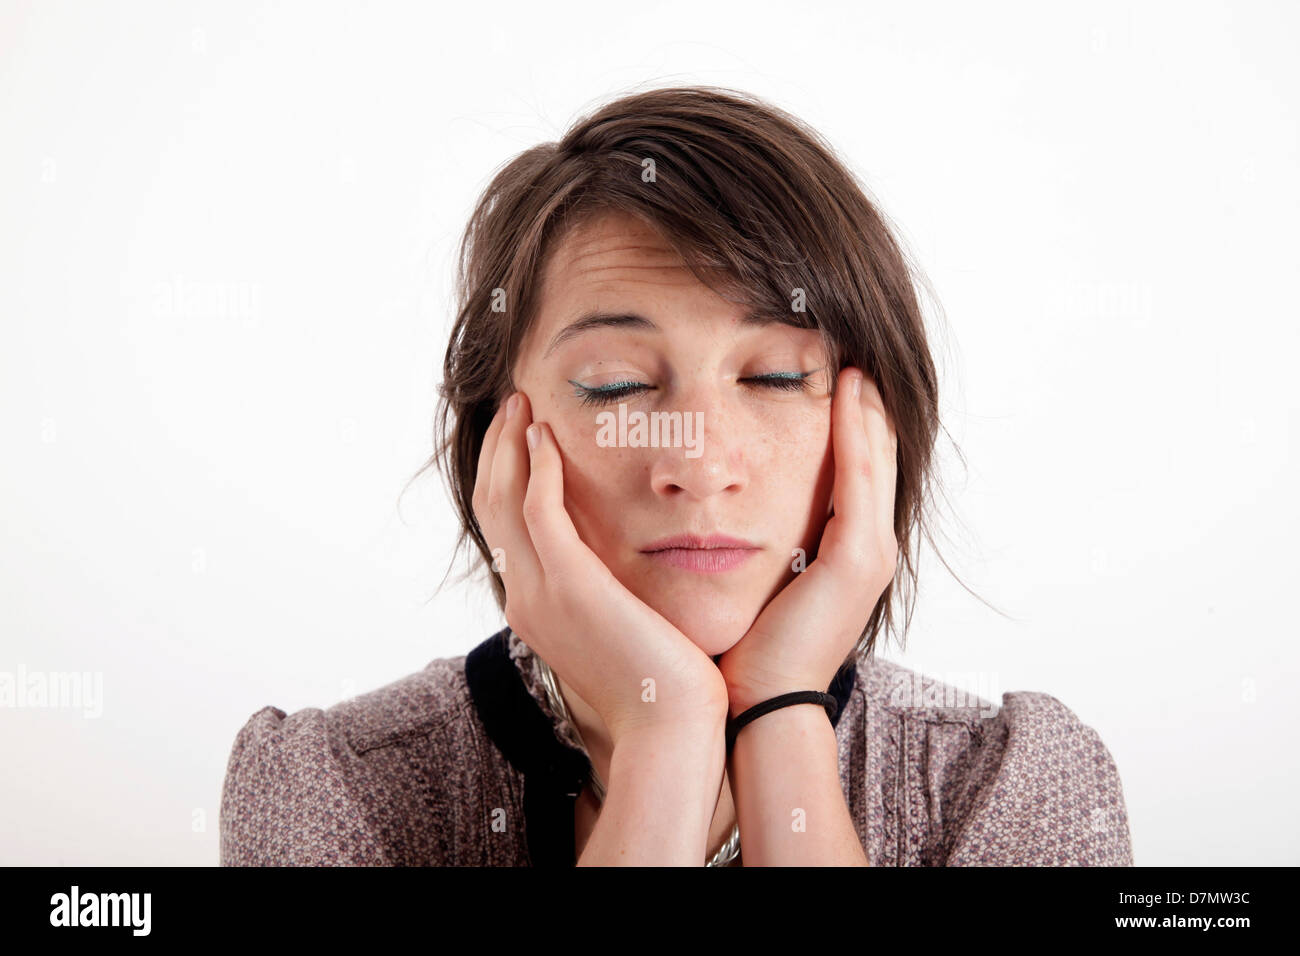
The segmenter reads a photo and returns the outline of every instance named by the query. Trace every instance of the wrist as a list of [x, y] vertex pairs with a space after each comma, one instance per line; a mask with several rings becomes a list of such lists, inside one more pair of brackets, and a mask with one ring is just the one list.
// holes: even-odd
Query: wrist
[[816, 731], [824, 727], [834, 731], [825, 706], [814, 702], [799, 702], [787, 705], [768, 712], [747, 723], [737, 731], [736, 740], [751, 739], [768, 734], [787, 731], [793, 728], [804, 734], [810, 729]]
[[651, 712], [627, 719], [610, 728], [610, 739], [613, 747], [647, 744], [674, 744], [695, 741], [708, 742], [721, 735], [725, 727], [728, 714], [725, 700], [720, 699], [715, 702], [703, 703], [684, 712]]
[[815, 691], [826, 692], [829, 684], [817, 678], [801, 678], [797, 677], [776, 683], [757, 685], [738, 682], [728, 687], [728, 719], [734, 719], [753, 707], [773, 698], [786, 694], [801, 691]]
[[[767, 720], [767, 725], [790, 727], [791, 723], [789, 717], [784, 721], [770, 719], [773, 714], [794, 715], [793, 724], [806, 726], [809, 719], [828, 726], [833, 726], [838, 709], [838, 702], [834, 696], [826, 692], [806, 690], [778, 695], [741, 712], [739, 717], [729, 718], [724, 733], [727, 755], [731, 756], [738, 735], [752, 723]], [[823, 715], [820, 719], [801, 705], [813, 704]], [[829, 723], [824, 722], [823, 718], [829, 718]]]

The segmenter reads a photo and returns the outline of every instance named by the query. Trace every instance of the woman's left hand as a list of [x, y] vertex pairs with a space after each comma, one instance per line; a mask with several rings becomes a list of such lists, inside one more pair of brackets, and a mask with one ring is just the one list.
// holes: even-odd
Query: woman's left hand
[[874, 381], [855, 367], [841, 369], [831, 414], [834, 467], [833, 513], [825, 525], [816, 558], [767, 604], [743, 638], [721, 656], [717, 664], [727, 684], [733, 718], [756, 703], [791, 691], [826, 690], [855, 645], [881, 594], [894, 579], [898, 548], [893, 526], [897, 463], [897, 435]]

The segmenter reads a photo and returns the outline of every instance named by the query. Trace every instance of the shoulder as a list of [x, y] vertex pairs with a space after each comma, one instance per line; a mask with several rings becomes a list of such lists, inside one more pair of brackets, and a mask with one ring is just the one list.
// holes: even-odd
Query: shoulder
[[[414, 793], [430, 788], [434, 769], [449, 747], [457, 748], [457, 736], [438, 733], [450, 726], [461, 732], [468, 702], [463, 656], [433, 660], [421, 670], [380, 688], [325, 708], [309, 707], [290, 713], [271, 705], [254, 712], [238, 730], [228, 760], [220, 805], [221, 865], [381, 865], [393, 862], [389, 839], [380, 836], [386, 814]], [[436, 802], [436, 794], [424, 793], [425, 805]]]
[[991, 702], [992, 694], [974, 694], [891, 662], [876, 661], [865, 685], [876, 692], [879, 710], [895, 721], [911, 744], [904, 758], [914, 780], [922, 781], [937, 798], [929, 807], [934, 814], [933, 861], [953, 865], [1133, 865], [1128, 819], [1118, 767], [1099, 734], [1056, 696], [1027, 691], [1002, 693], [1000, 705]]
[[984, 730], [986, 756], [978, 763], [981, 800], [956, 836], [952, 862], [972, 864], [1129, 866], [1133, 864], [1128, 818], [1118, 767], [1099, 734], [1056, 697], [1040, 692], [1003, 693], [1003, 704], [997, 715], [986, 719]]

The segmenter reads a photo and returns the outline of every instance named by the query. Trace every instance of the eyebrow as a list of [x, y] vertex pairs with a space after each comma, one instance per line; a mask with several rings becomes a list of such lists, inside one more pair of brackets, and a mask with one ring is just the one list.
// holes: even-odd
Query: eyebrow
[[[626, 330], [661, 333], [662, 329], [648, 318], [636, 313], [593, 310], [582, 315], [553, 336], [543, 355], [544, 359], [563, 343], [596, 328], [614, 328]], [[795, 324], [780, 316], [748, 309], [740, 316], [743, 325], [761, 328], [775, 323]]]

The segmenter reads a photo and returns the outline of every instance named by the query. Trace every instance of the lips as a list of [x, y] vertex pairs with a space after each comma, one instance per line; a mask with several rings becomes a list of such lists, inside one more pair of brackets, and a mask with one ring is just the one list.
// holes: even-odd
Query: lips
[[683, 570], [709, 574], [728, 571], [738, 567], [754, 555], [761, 548], [750, 541], [723, 534], [712, 534], [705, 536], [690, 534], [679, 534], [660, 539], [641, 549], [653, 560]]
[[718, 549], [739, 550], [755, 550], [759, 547], [750, 541], [723, 534], [712, 534], [705, 536], [690, 534], [679, 534], [659, 539], [644, 547], [642, 551], [646, 553], [675, 549], [708, 550]]

